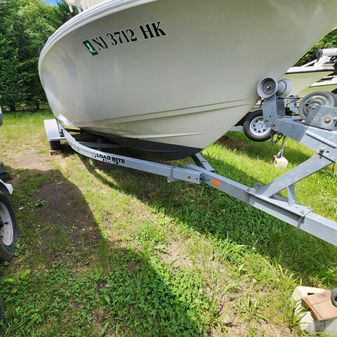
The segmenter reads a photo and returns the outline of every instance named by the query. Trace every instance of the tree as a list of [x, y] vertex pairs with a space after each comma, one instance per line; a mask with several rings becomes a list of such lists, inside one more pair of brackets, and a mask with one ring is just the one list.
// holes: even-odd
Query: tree
[[0, 3], [0, 16], [3, 20], [0, 20], [0, 43], [1, 47], [0, 54], [0, 92], [2, 95], [2, 99], [3, 103], [9, 106], [11, 110], [15, 110], [15, 106], [16, 102], [24, 100], [25, 96], [24, 89], [20, 80], [19, 71], [21, 63], [19, 59], [19, 52], [17, 46], [12, 44], [12, 40], [15, 39], [15, 35], [13, 25], [9, 19], [13, 10], [14, 2], [8, 1], [4, 1]]
[[71, 13], [69, 9], [69, 5], [63, 0], [58, 0], [57, 3], [57, 7], [55, 8], [56, 12], [56, 22], [58, 27], [60, 26], [77, 14], [78, 14], [78, 11], [76, 7], [73, 7], [73, 13]]
[[37, 67], [39, 54], [46, 40], [54, 31], [58, 23], [57, 13], [55, 9], [39, 0], [0, 0], [0, 42], [1, 47], [0, 52], [0, 89], [3, 104], [8, 106], [12, 111], [15, 110], [17, 105], [22, 104], [34, 105], [38, 108], [41, 101], [46, 100], [42, 89], [38, 75]]

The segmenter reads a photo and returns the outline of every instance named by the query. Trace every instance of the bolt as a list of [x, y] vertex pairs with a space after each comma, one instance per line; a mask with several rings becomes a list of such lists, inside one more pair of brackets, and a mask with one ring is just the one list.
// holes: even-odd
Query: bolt
[[328, 116], [324, 118], [324, 122], [327, 124], [329, 124], [331, 122], [331, 118], [332, 117]]

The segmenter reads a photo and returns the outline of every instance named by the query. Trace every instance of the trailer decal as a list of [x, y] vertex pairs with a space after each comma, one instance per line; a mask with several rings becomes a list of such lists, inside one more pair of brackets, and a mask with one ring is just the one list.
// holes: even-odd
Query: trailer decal
[[124, 159], [112, 156], [103, 154], [95, 154], [94, 159], [100, 160], [100, 161], [113, 163], [118, 165], [119, 164], [125, 164], [125, 160]]

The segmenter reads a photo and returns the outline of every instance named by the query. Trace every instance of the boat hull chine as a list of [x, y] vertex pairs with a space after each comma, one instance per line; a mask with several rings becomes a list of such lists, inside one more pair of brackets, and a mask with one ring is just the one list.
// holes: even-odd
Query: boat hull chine
[[[94, 134], [99, 135], [106, 138], [111, 141], [121, 146], [117, 151], [122, 154], [132, 155], [140, 157], [148, 156], [155, 159], [176, 160], [188, 157], [196, 154], [202, 151], [202, 148], [198, 148], [187, 146], [166, 143], [133, 138], [121, 137], [117, 135], [101, 133], [96, 131]], [[88, 130], [83, 130], [91, 133], [93, 131]]]

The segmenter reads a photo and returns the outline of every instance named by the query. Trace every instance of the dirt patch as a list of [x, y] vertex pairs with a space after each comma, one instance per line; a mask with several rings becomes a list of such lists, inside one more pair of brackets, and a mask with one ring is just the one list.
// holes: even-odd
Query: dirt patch
[[224, 136], [218, 140], [218, 143], [224, 145], [229, 149], [233, 150], [235, 149], [243, 151], [247, 151], [247, 144], [246, 144], [242, 141]]
[[192, 266], [192, 263], [188, 257], [188, 255], [183, 246], [184, 244], [180, 242], [176, 241], [170, 241], [164, 251], [163, 261], [167, 264], [171, 264], [178, 267], [186, 268]]
[[81, 192], [76, 186], [65, 180], [57, 180], [42, 186], [34, 197], [35, 203], [42, 205], [38, 209], [39, 221], [47, 225], [48, 230], [45, 231], [45, 240], [47, 243], [43, 249], [50, 255], [50, 259], [60, 258], [67, 254], [75, 259], [77, 255], [83, 258], [83, 254], [89, 257], [99, 244], [100, 238], [100, 234], [92, 213]]
[[[295, 334], [288, 328], [283, 326], [272, 324], [256, 322], [250, 321], [249, 324], [235, 324], [235, 322], [228, 324], [225, 330], [228, 335], [231, 336], [244, 337], [254, 335], [262, 336], [267, 337], [287, 337], [298, 336]], [[215, 333], [215, 334], [211, 336], [221, 336]]]
[[40, 199], [46, 202], [46, 205], [41, 210], [40, 218], [42, 221], [51, 222], [55, 225], [69, 228], [70, 224], [78, 229], [82, 225], [84, 230], [91, 214], [89, 208], [81, 205], [78, 199], [83, 198], [75, 186], [68, 188], [69, 187], [67, 182], [61, 180], [57, 180], [42, 186], [36, 195], [36, 200]]
[[24, 152], [17, 152], [14, 159], [15, 167], [19, 168], [28, 169], [33, 169], [43, 171], [47, 171], [51, 169], [51, 165], [49, 163], [47, 158], [40, 155], [33, 151], [28, 151]]

